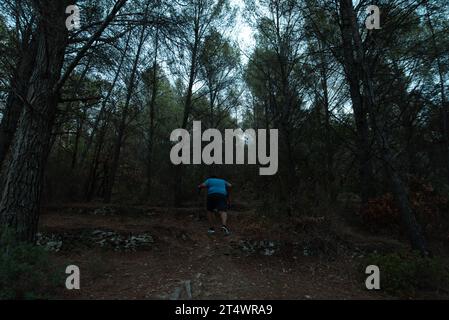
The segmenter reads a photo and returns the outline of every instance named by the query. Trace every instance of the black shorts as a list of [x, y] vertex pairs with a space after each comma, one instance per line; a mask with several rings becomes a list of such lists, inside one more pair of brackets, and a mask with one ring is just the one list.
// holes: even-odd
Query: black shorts
[[227, 198], [225, 195], [216, 193], [214, 194], [209, 194], [207, 197], [207, 210], [212, 212], [217, 211], [225, 211], [227, 208]]

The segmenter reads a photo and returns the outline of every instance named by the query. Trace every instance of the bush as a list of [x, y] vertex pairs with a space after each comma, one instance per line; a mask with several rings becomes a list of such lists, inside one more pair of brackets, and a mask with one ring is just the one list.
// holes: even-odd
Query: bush
[[[410, 191], [410, 204], [415, 214], [418, 221], [428, 235], [435, 235], [439, 236], [447, 234], [448, 229], [446, 212], [448, 212], [449, 200], [445, 197], [436, 192], [431, 184], [417, 178], [411, 178], [409, 183]], [[388, 193], [369, 200], [360, 210], [360, 215], [364, 226], [372, 232], [378, 233], [383, 231], [386, 233], [397, 232], [402, 229], [402, 221], [399, 210], [392, 194]]]
[[387, 194], [381, 196], [370, 200], [362, 207], [360, 212], [361, 216], [364, 226], [372, 232], [376, 232], [379, 230], [387, 230], [391, 231], [392, 228], [399, 226], [401, 222], [399, 210], [396, 207], [392, 194], [387, 193]]
[[367, 265], [375, 265], [379, 267], [380, 273], [381, 289], [390, 294], [401, 296], [414, 296], [418, 290], [428, 290], [437, 291], [441, 289], [445, 289], [449, 287], [449, 271], [445, 264], [441, 259], [435, 258], [423, 257], [417, 253], [401, 254], [394, 253], [390, 254], [370, 254], [365, 260], [363, 266], [363, 272]]
[[54, 292], [57, 285], [62, 283], [62, 273], [59, 277], [50, 264], [48, 254], [43, 248], [27, 243], [17, 243], [10, 234], [5, 233], [0, 241], [0, 299], [49, 299]]

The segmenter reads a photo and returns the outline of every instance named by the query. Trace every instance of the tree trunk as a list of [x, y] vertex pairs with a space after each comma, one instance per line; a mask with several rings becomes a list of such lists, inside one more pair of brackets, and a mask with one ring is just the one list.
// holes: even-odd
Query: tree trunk
[[328, 77], [328, 69], [327, 62], [325, 56], [323, 52], [324, 48], [323, 49], [320, 41], [321, 61], [320, 60], [321, 67], [320, 65], [321, 88], [323, 92], [323, 96], [322, 103], [324, 114], [325, 141], [326, 157], [326, 169], [327, 173], [325, 178], [326, 190], [329, 200], [334, 200], [335, 197], [333, 185], [334, 178], [333, 167], [333, 159], [334, 157], [332, 148], [331, 137], [331, 131], [330, 121], [331, 113], [329, 104]]
[[106, 187], [104, 199], [104, 203], [110, 203], [118, 169], [119, 165], [121, 150], [124, 141], [126, 126], [126, 122], [128, 117], [128, 113], [132, 95], [134, 90], [138, 64], [140, 59], [142, 48], [144, 44], [146, 28], [146, 24], [142, 28], [139, 39], [136, 55], [134, 59], [127, 90], [127, 93], [124, 106], [122, 112], [122, 114], [114, 147], [110, 178], [109, 183]]
[[363, 100], [361, 95], [360, 80], [360, 62], [354, 57], [353, 32], [350, 13], [353, 9], [351, 0], [340, 0], [340, 12], [342, 19], [342, 27], [343, 52], [345, 64], [345, 72], [349, 85], [351, 98], [357, 133], [356, 141], [357, 149], [357, 157], [359, 165], [360, 187], [362, 201], [366, 203], [369, 198], [373, 196], [374, 192], [372, 184], [374, 180], [373, 169], [370, 150], [370, 145], [369, 130], [367, 118], [367, 110], [363, 104]]
[[131, 32], [129, 32], [126, 42], [125, 47], [112, 82], [110, 87], [105, 97], [102, 102], [99, 113], [95, 121], [91, 132], [86, 143], [85, 149], [81, 157], [81, 164], [83, 164], [87, 157], [93, 142], [99, 126], [107, 109], [107, 105], [113, 93], [113, 91], [119, 78], [125, 58], [126, 58], [129, 46], [129, 42], [131, 37]]
[[[191, 62], [189, 75], [189, 79], [185, 101], [183, 119], [181, 127], [183, 129], [187, 128], [188, 119], [191, 113], [193, 93], [193, 87], [195, 82], [197, 71], [197, 61], [200, 42], [199, 29], [199, 17], [195, 24], [195, 38], [191, 54]], [[174, 167], [173, 185], [174, 185], [174, 206], [180, 206], [184, 200], [182, 194], [182, 184], [184, 173], [182, 165], [178, 165]]]
[[11, 145], [11, 155], [5, 164], [5, 179], [0, 202], [0, 233], [4, 233], [5, 229], [12, 229], [15, 233], [16, 240], [34, 242], [37, 229], [44, 171], [50, 149], [52, 132], [60, 90], [76, 66], [95, 40], [104, 30], [118, 11], [124, 4], [126, 0], [119, 1], [94, 35], [80, 51], [73, 61], [67, 68], [65, 74], [61, 75], [68, 38], [68, 32], [65, 25], [66, 16], [65, 11], [67, 6], [76, 2], [67, 0], [54, 1], [46, 0], [34, 0], [32, 3], [37, 16], [36, 47], [36, 57], [26, 96], [24, 100], [17, 130]]
[[84, 123], [86, 119], [88, 106], [84, 105], [82, 108], [83, 110], [81, 118], [77, 117], [77, 123], [75, 137], [74, 148], [72, 154], [71, 166], [71, 170], [75, 170], [77, 166], [78, 160], [79, 147], [82, 134], [83, 133]]
[[29, 30], [29, 36], [25, 36], [21, 48], [22, 56], [19, 61], [18, 65], [11, 82], [12, 88], [7, 98], [5, 111], [0, 126], [0, 169], [8, 152], [15, 133], [17, 128], [17, 124], [20, 117], [23, 104], [21, 99], [25, 99], [27, 92], [27, 85], [32, 73], [36, 55], [36, 41]]
[[393, 165], [394, 161], [385, 129], [379, 127], [376, 112], [374, 108], [376, 104], [373, 83], [370, 71], [367, 67], [368, 63], [365, 58], [364, 52], [360, 35], [358, 29], [356, 17], [352, 4], [352, 0], [340, 0], [340, 8], [343, 20], [344, 30], [350, 33], [352, 40], [344, 45], [344, 50], [350, 50], [350, 52], [345, 52], [345, 56], [356, 54], [357, 60], [358, 73], [349, 73], [350, 79], [347, 80], [357, 83], [363, 82], [365, 99], [361, 97], [360, 91], [352, 92], [351, 96], [366, 102], [371, 122], [373, 125], [374, 136], [378, 144], [382, 149], [380, 154], [385, 167], [387, 176], [391, 183], [393, 193], [400, 211], [404, 225], [409, 236], [412, 248], [418, 250], [424, 255], [428, 254], [427, 246], [419, 224], [410, 205], [407, 190], [401, 177], [397, 170]]
[[36, 61], [31, 77], [25, 104], [22, 109], [17, 130], [11, 148], [11, 157], [7, 159], [5, 182], [0, 203], [0, 221], [2, 228], [2, 232], [8, 227], [12, 228], [15, 232], [17, 240], [33, 242], [37, 228], [44, 170], [48, 155], [50, 139], [58, 98], [57, 92], [53, 90], [61, 75], [68, 33], [65, 27], [65, 9], [71, 2], [67, 0], [54, 2], [47, 0], [36, 1], [33, 2], [40, 15], [38, 24]]
[[432, 43], [433, 51], [436, 60], [439, 79], [439, 87], [441, 98], [441, 107], [442, 129], [442, 134], [444, 142], [444, 152], [446, 159], [446, 166], [447, 178], [449, 182], [449, 119], [449, 114], [448, 107], [446, 104], [446, 96], [444, 75], [443, 66], [438, 49], [436, 38], [435, 29], [431, 18], [431, 14], [429, 5], [428, 1], [425, 1], [427, 23], [430, 29], [432, 37]]
[[157, 30], [155, 38], [155, 49], [153, 66], [152, 83], [152, 89], [150, 105], [150, 114], [149, 133], [147, 151], [147, 177], [146, 182], [145, 195], [151, 195], [152, 175], [152, 166], [153, 146], [154, 142], [155, 120], [155, 115], [156, 99], [158, 91], [157, 66], [158, 67], [157, 61], [158, 55], [159, 43], [158, 38], [159, 30]]

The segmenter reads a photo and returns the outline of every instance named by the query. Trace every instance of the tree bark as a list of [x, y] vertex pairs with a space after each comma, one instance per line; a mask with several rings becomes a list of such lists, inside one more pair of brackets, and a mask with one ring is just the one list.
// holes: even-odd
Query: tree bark
[[58, 93], [52, 90], [60, 78], [67, 43], [68, 33], [65, 27], [65, 8], [70, 4], [70, 0], [65, 0], [54, 2], [47, 0], [35, 0], [33, 4], [38, 14], [37, 47], [35, 66], [31, 76], [25, 103], [23, 107], [19, 121], [18, 128], [11, 147], [11, 155], [6, 164], [7, 173], [0, 203], [0, 222], [3, 230], [8, 227], [14, 229], [17, 240], [34, 242], [37, 228], [44, 170], [48, 155], [50, 139], [58, 98]]
[[[372, 77], [365, 57], [361, 39], [357, 24], [356, 16], [352, 4], [352, 0], [340, 0], [340, 8], [344, 27], [343, 32], [346, 39], [344, 47], [344, 51], [350, 50], [350, 52], [345, 52], [345, 57], [356, 55], [357, 63], [354, 65], [358, 68], [357, 72], [347, 74], [348, 80], [354, 84], [351, 87], [351, 96], [356, 98], [356, 103], [366, 101], [366, 111], [369, 113], [371, 122], [373, 126], [374, 137], [381, 149], [380, 155], [386, 169], [386, 173], [391, 184], [393, 193], [400, 211], [404, 225], [407, 231], [413, 249], [420, 251], [424, 255], [428, 255], [427, 245], [420, 226], [411, 207], [408, 192], [400, 175], [393, 164], [394, 160], [385, 129], [381, 128], [378, 124], [376, 112], [374, 108], [376, 104]], [[363, 83], [364, 100], [359, 90], [354, 92], [353, 91], [356, 83]], [[351, 37], [351, 41], [347, 41], [349, 37]]]
[[432, 38], [432, 50], [436, 60], [439, 79], [439, 87], [441, 98], [441, 107], [442, 129], [442, 134], [444, 142], [444, 152], [446, 159], [446, 166], [447, 178], [449, 182], [449, 118], [449, 114], [448, 107], [446, 104], [446, 96], [444, 75], [443, 66], [440, 55], [438, 49], [436, 38], [435, 29], [431, 18], [431, 14], [429, 5], [428, 1], [425, 1], [427, 23], [431, 32]]
[[324, 49], [320, 40], [319, 45], [320, 45], [319, 50], [321, 51], [320, 62], [320, 77], [321, 87], [323, 94], [322, 103], [324, 114], [325, 141], [326, 157], [326, 171], [327, 171], [325, 183], [326, 183], [326, 189], [328, 196], [330, 200], [334, 200], [335, 197], [333, 185], [334, 178], [333, 167], [333, 159], [334, 157], [332, 148], [331, 137], [331, 132], [330, 120], [331, 114], [329, 98], [328, 81], [328, 66], [325, 55], [323, 52]]
[[[194, 29], [194, 41], [191, 53], [191, 61], [189, 74], [189, 78], [186, 96], [184, 106], [183, 120], [181, 126], [182, 130], [187, 128], [188, 119], [191, 113], [193, 93], [193, 88], [195, 81], [197, 73], [197, 69], [198, 57], [200, 42], [200, 19], [201, 18], [197, 17], [195, 22]], [[184, 173], [183, 167], [180, 165], [174, 167], [173, 185], [174, 185], [174, 206], [180, 206], [184, 200], [182, 196], [182, 184]]]
[[132, 95], [134, 90], [138, 64], [140, 59], [141, 52], [144, 44], [146, 29], [146, 25], [143, 25], [139, 38], [139, 41], [135, 58], [133, 63], [127, 90], [127, 93], [119, 125], [116, 139], [114, 147], [110, 178], [109, 183], [106, 187], [104, 199], [104, 203], [110, 203], [112, 198], [112, 194], [119, 165], [121, 150], [124, 141], [126, 126], [126, 122], [128, 117], [128, 113]]
[[153, 65], [152, 82], [152, 88], [150, 106], [150, 114], [149, 132], [147, 151], [147, 173], [146, 186], [145, 195], [151, 195], [152, 175], [152, 167], [153, 147], [154, 141], [155, 121], [155, 117], [156, 99], [158, 92], [158, 83], [157, 74], [158, 66], [157, 62], [159, 45], [159, 38], [158, 40], [159, 32], [157, 29], [155, 39], [155, 49]]
[[94, 35], [81, 50], [75, 59], [67, 69], [63, 77], [61, 75], [68, 38], [68, 32], [65, 25], [66, 16], [65, 11], [67, 6], [74, 3], [74, 1], [64, 0], [57, 1], [45, 0], [34, 0], [32, 4], [37, 16], [36, 49], [36, 57], [33, 71], [29, 83], [26, 98], [23, 102], [22, 111], [19, 120], [18, 127], [11, 146], [11, 155], [5, 164], [5, 180], [0, 202], [0, 233], [4, 233], [6, 229], [13, 229], [17, 241], [34, 242], [39, 218], [39, 211], [45, 167], [50, 149], [52, 132], [60, 91], [65, 81], [95, 40], [95, 37], [99, 37], [126, 0], [119, 1]]
[[343, 44], [343, 52], [345, 64], [344, 67], [347, 80], [348, 80], [357, 134], [356, 140], [357, 150], [357, 157], [359, 166], [360, 186], [360, 191], [362, 200], [365, 204], [369, 198], [373, 196], [374, 192], [373, 183], [374, 179], [370, 148], [371, 144], [369, 134], [369, 129], [367, 117], [367, 110], [363, 103], [363, 99], [361, 95], [360, 78], [360, 66], [361, 62], [354, 55], [352, 18], [351, 13], [353, 9], [351, 0], [340, 0], [340, 12], [342, 20], [342, 24], [341, 28]]
[[30, 30], [26, 33], [29, 34], [23, 38], [21, 48], [21, 56], [18, 63], [17, 69], [14, 74], [11, 84], [12, 87], [7, 99], [5, 111], [0, 126], [0, 169], [8, 152], [15, 133], [17, 128], [17, 124], [21, 113], [23, 103], [22, 100], [26, 97], [27, 89], [27, 85], [32, 73], [35, 60], [37, 47], [35, 39]]

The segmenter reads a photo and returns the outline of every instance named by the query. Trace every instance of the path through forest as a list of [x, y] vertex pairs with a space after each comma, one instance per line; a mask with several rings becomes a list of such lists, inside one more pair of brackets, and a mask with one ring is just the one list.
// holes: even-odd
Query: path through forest
[[[202, 208], [171, 209], [139, 207], [133, 208], [82, 206], [67, 206], [47, 209], [40, 222], [41, 237], [48, 239], [43, 244], [57, 247], [52, 255], [60, 267], [71, 264], [79, 265], [81, 272], [81, 291], [60, 290], [61, 298], [116, 299], [185, 299], [190, 297], [185, 284], [190, 284], [192, 299], [372, 299], [381, 298], [381, 294], [364, 290], [364, 280], [359, 268], [360, 258], [358, 254], [337, 245], [332, 252], [325, 254], [326, 241], [290, 241], [296, 234], [280, 225], [271, 225], [265, 218], [256, 216], [251, 210], [230, 213], [230, 224], [234, 233], [226, 238], [220, 233], [210, 237], [206, 232], [208, 225], [204, 217], [198, 221], [195, 214]], [[148, 239], [141, 235], [150, 236], [151, 242], [141, 246], [135, 241], [127, 239]], [[309, 224], [320, 223], [311, 218]], [[94, 239], [82, 239], [94, 235]], [[105, 239], [99, 240], [104, 233]]]

